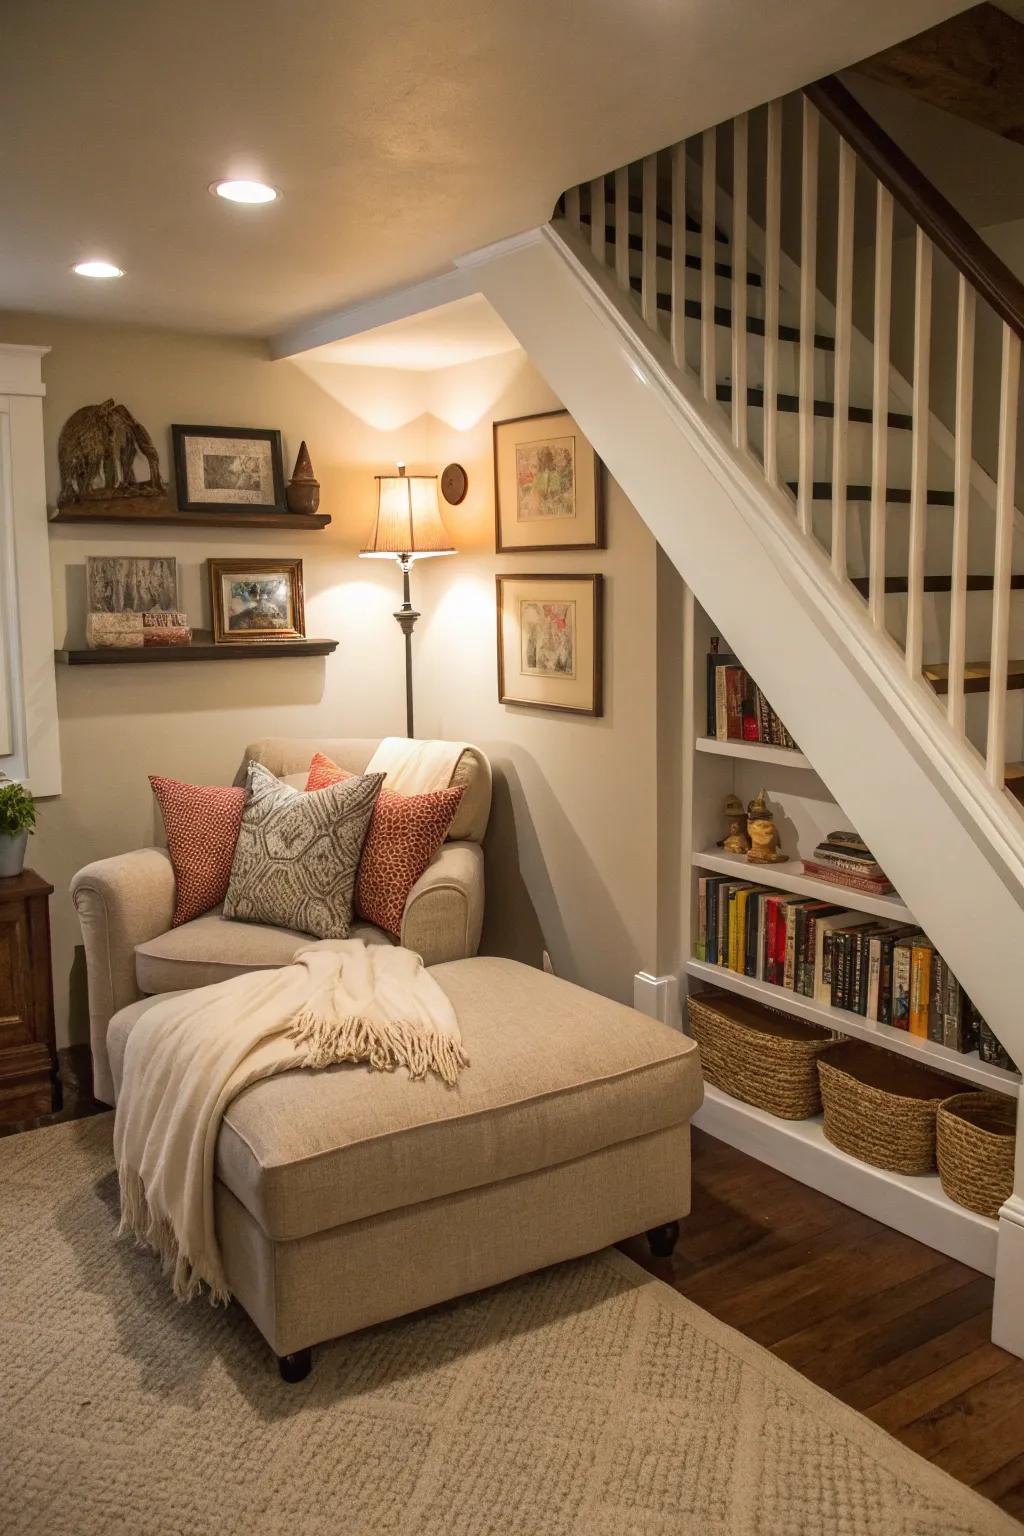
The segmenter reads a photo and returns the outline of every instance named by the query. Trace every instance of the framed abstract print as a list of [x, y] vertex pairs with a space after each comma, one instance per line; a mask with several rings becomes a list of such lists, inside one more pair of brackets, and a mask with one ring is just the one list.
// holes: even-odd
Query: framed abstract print
[[602, 715], [602, 632], [603, 584], [601, 575], [542, 574], [497, 576], [498, 701], [559, 711], [597, 716]]
[[496, 552], [503, 553], [605, 548], [601, 466], [596, 454], [567, 411], [556, 411], [493, 423], [495, 491]]

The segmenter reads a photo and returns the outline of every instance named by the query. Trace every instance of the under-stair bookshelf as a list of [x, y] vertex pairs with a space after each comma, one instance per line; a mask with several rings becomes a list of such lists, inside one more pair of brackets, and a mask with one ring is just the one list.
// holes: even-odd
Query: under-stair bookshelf
[[[706, 658], [712, 636], [720, 634], [689, 591], [685, 592], [687, 769], [684, 779], [684, 829], [688, 828], [689, 879], [684, 880], [684, 933], [690, 936], [683, 991], [724, 990], [921, 1062], [969, 1086], [988, 1088], [1017, 1097], [1021, 1076], [981, 1059], [977, 1051], [963, 1053], [853, 1012], [835, 1008], [781, 987], [694, 957], [698, 930], [698, 882], [702, 874], [721, 873], [770, 888], [842, 903], [848, 909], [899, 922], [914, 922], [913, 915], [897, 894], [864, 893], [820, 881], [804, 873], [801, 861], [828, 832], [852, 825], [801, 751], [749, 741], [724, 741], [708, 736]], [[862, 1163], [835, 1148], [825, 1139], [820, 1119], [794, 1122], [778, 1119], [711, 1086], [693, 1123], [712, 1135], [983, 1272], [994, 1274], [998, 1223], [962, 1208], [944, 1195], [937, 1174], [921, 1177], [900, 1176]], [[719, 846], [725, 830], [724, 802], [732, 792], [746, 805], [762, 789], [767, 791], [788, 862], [758, 868]], [[756, 678], [751, 658], [738, 658]]]

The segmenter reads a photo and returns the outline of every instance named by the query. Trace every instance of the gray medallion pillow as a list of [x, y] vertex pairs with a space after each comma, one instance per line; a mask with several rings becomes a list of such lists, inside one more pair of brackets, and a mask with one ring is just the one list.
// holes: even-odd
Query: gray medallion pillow
[[290, 928], [321, 938], [345, 938], [349, 934], [356, 874], [365, 838], [384, 774], [365, 774], [319, 790], [303, 792], [284, 784], [259, 763], [251, 762], [247, 774], [247, 796], [223, 909], [224, 917]]

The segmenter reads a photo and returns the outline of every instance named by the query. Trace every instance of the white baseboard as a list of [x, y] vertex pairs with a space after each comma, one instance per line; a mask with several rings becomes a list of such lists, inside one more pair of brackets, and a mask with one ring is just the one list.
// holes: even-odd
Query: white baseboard
[[634, 1008], [681, 1031], [681, 1019], [678, 976], [674, 975], [655, 976], [645, 972], [638, 972], [634, 977]]
[[1017, 1356], [1024, 1357], [1024, 1198], [1014, 1192], [1003, 1206], [999, 1215], [999, 1235], [996, 1267], [992, 1338], [994, 1343]]

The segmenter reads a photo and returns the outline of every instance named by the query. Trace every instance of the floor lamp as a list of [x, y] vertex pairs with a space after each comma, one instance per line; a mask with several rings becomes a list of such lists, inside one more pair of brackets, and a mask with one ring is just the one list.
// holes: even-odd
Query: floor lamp
[[369, 541], [361, 552], [362, 557], [390, 558], [399, 561], [403, 576], [403, 599], [401, 608], [393, 614], [404, 634], [405, 653], [406, 713], [407, 737], [414, 737], [411, 633], [420, 614], [411, 606], [410, 575], [413, 562], [418, 559], [456, 553], [439, 510], [436, 476], [406, 475], [404, 464], [398, 463], [398, 475], [377, 475], [378, 495], [376, 519]]

